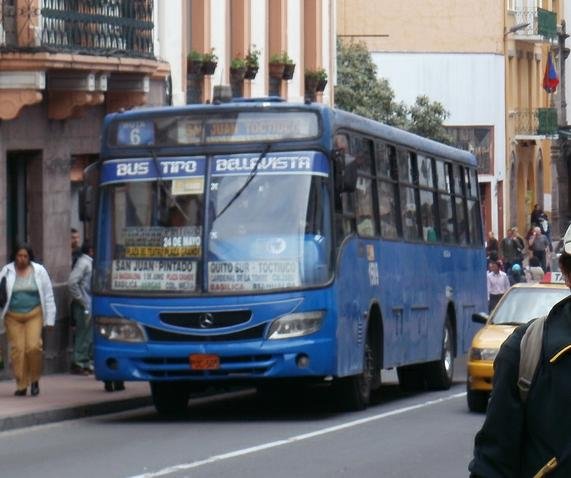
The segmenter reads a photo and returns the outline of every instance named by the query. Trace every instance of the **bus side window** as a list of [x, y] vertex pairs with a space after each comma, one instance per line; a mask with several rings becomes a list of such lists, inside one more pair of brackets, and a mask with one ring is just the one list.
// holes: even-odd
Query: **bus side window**
[[440, 226], [442, 241], [446, 243], [452, 243], [456, 242], [455, 235], [454, 221], [449, 170], [449, 164], [440, 160], [436, 160], [436, 166], [438, 194], [438, 210], [440, 221]]
[[399, 179], [400, 199], [403, 236], [405, 240], [417, 241], [420, 237], [419, 230], [419, 213], [417, 205], [417, 188], [415, 184], [417, 175], [415, 165], [415, 157], [411, 152], [404, 150], [397, 150], [398, 160], [398, 171]]
[[356, 186], [356, 222], [357, 232], [360, 236], [371, 237], [377, 235], [376, 217], [374, 210], [373, 178], [371, 173], [373, 167], [371, 154], [372, 142], [363, 138], [359, 138], [352, 142], [354, 147], [355, 165], [357, 168], [358, 174]]
[[482, 245], [483, 241], [481, 228], [480, 225], [480, 211], [478, 199], [478, 191], [477, 174], [475, 169], [471, 169], [465, 168], [465, 181], [467, 194], [467, 209], [470, 238], [470, 244], [478, 245]]
[[[337, 245], [340, 245], [345, 237], [355, 232], [355, 198], [353, 193], [344, 192], [339, 194], [339, 199], [335, 201], [337, 205], [335, 209], [340, 208], [335, 215], [335, 222]], [[354, 162], [354, 156], [350, 154], [349, 147], [350, 142], [346, 133], [339, 133], [335, 135], [335, 147], [343, 151], [345, 160], [345, 167]]]
[[426, 156], [419, 154], [417, 156], [418, 171], [420, 194], [419, 193], [420, 201], [421, 225], [422, 227], [423, 239], [426, 242], [434, 242], [438, 241], [437, 222], [437, 217], [435, 205], [435, 196], [433, 179], [434, 175], [433, 160]]
[[375, 151], [376, 173], [378, 178], [377, 189], [381, 236], [388, 239], [396, 239], [399, 235], [399, 224], [398, 209], [399, 209], [397, 176], [396, 169], [396, 152], [395, 148], [380, 142], [375, 143]]
[[458, 240], [460, 244], [468, 244], [468, 233], [469, 233], [467, 217], [466, 218], [465, 192], [463, 172], [463, 168], [457, 165], [453, 165], [453, 172], [455, 204], [455, 213], [458, 236]]

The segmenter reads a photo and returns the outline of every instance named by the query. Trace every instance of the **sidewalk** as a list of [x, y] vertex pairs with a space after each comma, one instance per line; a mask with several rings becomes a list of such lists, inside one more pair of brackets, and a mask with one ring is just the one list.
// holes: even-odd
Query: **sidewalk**
[[13, 396], [16, 386], [13, 380], [0, 381], [0, 432], [20, 428], [83, 417], [122, 411], [152, 404], [148, 382], [125, 382], [126, 390], [112, 393], [104, 391], [103, 382], [96, 381], [92, 376], [82, 376], [67, 374], [44, 375], [40, 380], [40, 396], [34, 397], [28, 395], [24, 397]]

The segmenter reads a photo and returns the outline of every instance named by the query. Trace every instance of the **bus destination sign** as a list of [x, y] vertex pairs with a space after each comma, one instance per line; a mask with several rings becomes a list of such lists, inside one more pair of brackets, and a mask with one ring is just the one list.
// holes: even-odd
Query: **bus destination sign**
[[257, 111], [237, 113], [192, 115], [169, 117], [162, 116], [142, 121], [120, 121], [110, 129], [110, 144], [116, 146], [129, 146], [136, 147], [152, 145], [157, 146], [192, 145], [238, 142], [239, 143], [252, 142], [309, 139], [319, 137], [319, 124], [317, 114], [313, 112], [301, 111]]

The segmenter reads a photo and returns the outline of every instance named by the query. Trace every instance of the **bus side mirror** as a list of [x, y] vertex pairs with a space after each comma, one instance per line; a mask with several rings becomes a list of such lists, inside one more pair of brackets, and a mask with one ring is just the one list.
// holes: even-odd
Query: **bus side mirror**
[[98, 163], [94, 163], [85, 168], [84, 173], [84, 182], [82, 187], [79, 192], [79, 219], [84, 222], [90, 222], [95, 216], [97, 201], [97, 189], [99, 178], [99, 172]]

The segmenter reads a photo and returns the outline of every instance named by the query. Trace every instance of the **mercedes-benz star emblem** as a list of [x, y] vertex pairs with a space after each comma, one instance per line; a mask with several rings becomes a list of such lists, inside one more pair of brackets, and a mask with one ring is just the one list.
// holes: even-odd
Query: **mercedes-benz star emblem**
[[210, 313], [205, 313], [200, 316], [199, 322], [201, 328], [210, 328], [214, 326], [214, 318], [212, 314]]

